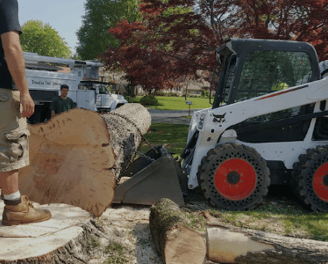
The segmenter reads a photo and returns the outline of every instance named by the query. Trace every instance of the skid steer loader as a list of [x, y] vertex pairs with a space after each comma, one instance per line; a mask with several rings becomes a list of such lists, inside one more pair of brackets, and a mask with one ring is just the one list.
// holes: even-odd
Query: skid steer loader
[[[218, 64], [213, 74], [213, 83], [216, 89], [212, 108], [201, 110], [194, 113], [190, 123], [187, 144], [181, 155], [182, 163], [181, 167], [173, 165], [176, 160], [170, 159], [171, 165], [162, 165], [162, 157], [169, 159], [167, 154], [158, 155], [151, 165], [145, 164], [135, 171], [134, 175], [141, 174], [152, 166], [160, 167], [161, 176], [157, 188], [161, 189], [161, 180], [168, 199], [178, 184], [184, 191], [186, 184], [189, 190], [199, 186], [211, 205], [228, 210], [240, 210], [251, 209], [261, 202], [268, 191], [268, 185], [291, 185], [295, 194], [314, 210], [328, 212], [328, 78], [322, 77], [327, 71], [327, 62], [319, 63], [316, 52], [312, 45], [302, 42], [270, 40], [240, 39], [231, 39], [215, 51]], [[171, 189], [165, 180], [166, 176], [177, 179]], [[147, 191], [153, 187], [146, 184], [147, 188], [139, 189], [147, 197]], [[135, 188], [132, 197], [141, 192], [134, 184]], [[156, 172], [147, 176], [156, 180]], [[124, 196], [125, 190], [119, 195]], [[143, 156], [142, 161], [148, 159]], [[181, 190], [178, 195], [181, 199]], [[154, 188], [152, 192], [158, 192]], [[169, 172], [165, 170], [170, 167]]]

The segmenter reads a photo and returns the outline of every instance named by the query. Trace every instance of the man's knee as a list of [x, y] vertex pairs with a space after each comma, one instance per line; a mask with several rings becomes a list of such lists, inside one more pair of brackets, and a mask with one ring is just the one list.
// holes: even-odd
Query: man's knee
[[0, 178], [2, 178], [14, 175], [14, 174], [18, 173], [18, 170], [11, 170], [13, 171], [0, 172]]

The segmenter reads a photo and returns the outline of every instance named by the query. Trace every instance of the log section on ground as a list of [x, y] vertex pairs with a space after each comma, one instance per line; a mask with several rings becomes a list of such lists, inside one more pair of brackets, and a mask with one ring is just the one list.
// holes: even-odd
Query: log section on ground
[[206, 234], [208, 258], [209, 260], [221, 263], [246, 263], [268, 264], [272, 263], [287, 264], [295, 264], [328, 263], [328, 242], [317, 241], [308, 239], [304, 239], [282, 236], [255, 230], [244, 229], [231, 226], [224, 226], [214, 221], [216, 220], [207, 213], [205, 216], [209, 221], [207, 225], [207, 232]]
[[204, 262], [206, 254], [206, 246], [205, 239], [198, 233], [188, 227], [188, 221], [184, 212], [180, 210], [179, 206], [172, 201], [166, 198], [162, 198], [150, 208], [150, 214], [149, 223], [151, 234], [157, 250], [165, 264], [199, 264]]
[[31, 200], [41, 204], [54, 203], [62, 203], [77, 206], [90, 212], [95, 216], [100, 216], [105, 209], [110, 205], [113, 199], [118, 176], [121, 166], [125, 166], [130, 162], [135, 150], [139, 147], [141, 140], [140, 132], [146, 134], [151, 122], [151, 118], [146, 108], [139, 104], [127, 104], [112, 113], [102, 115], [98, 113], [82, 109], [74, 109], [56, 116], [46, 123], [29, 126], [30, 134], [30, 165], [20, 170], [19, 188], [21, 193], [28, 195]]

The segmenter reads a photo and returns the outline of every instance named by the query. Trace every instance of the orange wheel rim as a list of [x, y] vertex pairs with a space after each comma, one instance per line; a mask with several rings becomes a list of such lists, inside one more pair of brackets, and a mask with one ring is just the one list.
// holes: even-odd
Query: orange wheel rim
[[217, 190], [221, 195], [227, 199], [236, 201], [241, 200], [246, 198], [252, 194], [256, 186], [257, 182], [256, 172], [253, 167], [250, 163], [242, 159], [234, 158], [225, 161], [217, 168], [214, 179], [214, 183]]
[[328, 163], [324, 163], [326, 164], [321, 165], [316, 171], [313, 178], [312, 185], [313, 183], [313, 188], [317, 196], [322, 200], [326, 202], [328, 202]]

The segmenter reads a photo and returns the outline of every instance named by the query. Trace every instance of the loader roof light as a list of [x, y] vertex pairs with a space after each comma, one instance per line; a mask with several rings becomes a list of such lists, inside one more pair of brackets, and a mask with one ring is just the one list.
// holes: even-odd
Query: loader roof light
[[319, 63], [319, 67], [321, 74], [322, 77], [324, 77], [328, 75], [328, 60], [324, 61], [323, 61]]

